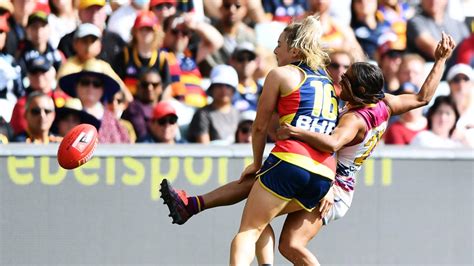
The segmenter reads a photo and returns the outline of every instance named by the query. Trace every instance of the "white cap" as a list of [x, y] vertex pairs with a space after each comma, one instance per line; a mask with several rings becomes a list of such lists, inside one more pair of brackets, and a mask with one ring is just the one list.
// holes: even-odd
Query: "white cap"
[[463, 74], [465, 75], [472, 81], [474, 75], [472, 67], [469, 65], [460, 63], [455, 65], [450, 68], [447, 74], [447, 80], [450, 81], [456, 76], [459, 74]]
[[213, 84], [224, 84], [236, 89], [239, 83], [238, 79], [238, 75], [235, 69], [231, 66], [222, 64], [223, 65], [218, 65], [213, 68], [210, 74], [211, 88]]
[[248, 110], [241, 113], [239, 119], [240, 122], [247, 121], [254, 121], [256, 117], [256, 111], [252, 110]]
[[95, 25], [91, 23], [84, 23], [80, 25], [79, 25], [74, 35], [74, 39], [82, 38], [88, 36], [94, 36], [98, 38], [101, 38], [102, 34], [99, 28]]
[[241, 43], [236, 46], [233, 53], [236, 54], [240, 52], [248, 52], [252, 54], [254, 56], [256, 56], [256, 53], [254, 44], [246, 41]]

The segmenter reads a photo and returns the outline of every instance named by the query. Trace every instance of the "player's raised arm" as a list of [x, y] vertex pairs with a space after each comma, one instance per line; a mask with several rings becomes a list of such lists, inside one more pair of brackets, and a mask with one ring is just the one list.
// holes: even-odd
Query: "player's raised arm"
[[432, 98], [439, 84], [440, 79], [441, 79], [446, 61], [451, 55], [455, 45], [453, 38], [443, 32], [442, 37], [435, 50], [435, 62], [428, 76], [422, 86], [418, 94], [407, 94], [396, 96], [390, 94], [386, 94], [384, 99], [388, 106], [390, 107], [392, 115], [398, 115], [428, 104]]

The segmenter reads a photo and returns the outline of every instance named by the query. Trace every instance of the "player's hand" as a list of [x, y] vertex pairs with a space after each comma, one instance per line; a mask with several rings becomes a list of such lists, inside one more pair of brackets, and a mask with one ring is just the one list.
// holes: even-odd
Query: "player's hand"
[[260, 166], [256, 166], [253, 162], [252, 164], [248, 165], [244, 170], [241, 175], [238, 181], [239, 184], [243, 182], [246, 178], [255, 178], [256, 174], [260, 168]]
[[320, 200], [319, 209], [321, 216], [321, 218], [324, 218], [328, 213], [333, 206], [334, 202], [334, 193], [332, 185], [331, 187], [325, 196]]
[[276, 135], [278, 140], [285, 140], [291, 138], [297, 132], [298, 128], [294, 127], [287, 123], [282, 123], [278, 129], [277, 130]]
[[435, 60], [446, 59], [450, 57], [456, 45], [452, 37], [446, 33], [442, 32], [442, 38], [437, 45], [434, 55], [435, 56]]

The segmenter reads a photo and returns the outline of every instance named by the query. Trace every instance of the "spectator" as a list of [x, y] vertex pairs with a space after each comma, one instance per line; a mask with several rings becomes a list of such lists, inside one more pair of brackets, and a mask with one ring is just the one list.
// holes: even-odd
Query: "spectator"
[[468, 37], [469, 33], [467, 26], [463, 23], [452, 18], [446, 13], [447, 0], [439, 0], [435, 1], [431, 0], [421, 0], [421, 12], [407, 22], [407, 49], [411, 52], [417, 53], [423, 56], [426, 61], [434, 61], [434, 52], [438, 41], [441, 37], [441, 33], [444, 31], [450, 34], [456, 43], [461, 42], [464, 38]]
[[60, 142], [61, 138], [51, 134], [50, 130], [55, 117], [55, 105], [53, 99], [46, 94], [40, 91], [36, 91], [30, 94], [29, 94], [26, 102], [24, 115], [27, 123], [27, 126], [25, 131], [19, 134], [14, 137], [14, 142], [22, 142], [38, 144], [47, 144], [51, 142]]
[[51, 30], [51, 34], [49, 40], [50, 43], [53, 48], [57, 49], [59, 43], [62, 37], [76, 29], [78, 19], [76, 10], [74, 6], [74, 0], [50, 0], [49, 3], [50, 3], [51, 13], [49, 16], [49, 23]]
[[455, 148], [464, 146], [462, 140], [454, 138], [453, 132], [454, 133], [459, 116], [454, 100], [448, 96], [438, 96], [435, 100], [433, 105], [429, 109], [427, 116], [428, 122], [427, 130], [421, 132], [416, 135], [410, 144], [413, 146], [429, 147], [434, 148]]
[[[394, 122], [388, 127], [386, 132], [384, 136], [384, 140], [386, 144], [402, 145], [406, 145], [410, 144], [414, 137], [419, 133], [427, 129], [428, 120], [423, 116], [423, 109], [421, 106], [420, 108], [414, 109], [399, 116], [399, 119]], [[402, 86], [398, 92], [397, 90], [397, 94], [417, 94], [421, 88], [418, 86]]]
[[38, 56], [42, 55], [51, 62], [55, 70], [59, 70], [62, 60], [60, 52], [49, 44], [49, 38], [51, 30], [48, 21], [49, 15], [44, 11], [40, 10], [36, 10], [29, 16], [26, 28], [26, 39], [24, 43], [22, 43], [22, 48], [19, 57], [19, 63], [22, 69], [22, 75], [26, 77], [26, 62], [32, 60]]
[[79, 72], [66, 75], [59, 79], [59, 83], [61, 87], [69, 96], [79, 98], [85, 111], [94, 116], [101, 121], [101, 125], [98, 131], [99, 139], [99, 143], [130, 143], [130, 138], [126, 129], [122, 126], [113, 113], [106, 109], [103, 103], [111, 101], [116, 93], [121, 90], [118, 82], [107, 74], [104, 70], [103, 64], [98, 63], [97, 60], [90, 60], [84, 64], [83, 70]]
[[321, 38], [326, 47], [330, 49], [343, 49], [352, 51], [353, 57], [357, 60], [355, 61], [363, 60], [364, 56], [363, 51], [356, 39], [354, 33], [351, 28], [343, 24], [338, 23], [330, 16], [329, 9], [331, 4], [331, 0], [308, 0], [308, 8], [307, 15], [319, 14], [321, 23], [323, 28], [323, 34]]
[[4, 118], [0, 116], [0, 144], [8, 144], [9, 141], [12, 137], [13, 136], [13, 132], [8, 122], [4, 120]]
[[456, 104], [457, 109], [460, 115], [460, 117], [457, 123], [456, 133], [463, 135], [471, 147], [474, 147], [474, 82], [473, 84], [474, 73], [473, 69], [468, 65], [464, 64], [457, 64], [449, 69], [447, 76], [448, 83], [450, 90], [450, 96], [452, 97]]
[[[24, 93], [24, 92], [21, 80], [21, 68], [17, 65], [13, 56], [9, 54], [2, 52], [6, 42], [6, 38], [9, 28], [7, 20], [10, 13], [5, 13], [0, 16], [0, 107], [0, 117], [8, 122], [10, 121], [15, 103]], [[2, 4], [1, 0], [0, 4]]]
[[357, 40], [364, 52], [370, 59], [374, 60], [378, 45], [382, 42], [382, 38], [386, 33], [390, 31], [390, 28], [383, 24], [378, 22], [376, 17], [377, 7], [377, 0], [351, 0], [351, 20], [350, 25], [353, 30]]
[[35, 91], [39, 91], [53, 98], [56, 107], [62, 107], [68, 96], [59, 90], [54, 90], [53, 84], [55, 84], [55, 72], [51, 62], [41, 55], [26, 62], [27, 76], [29, 83], [29, 87], [26, 88], [25, 93], [26, 95], [20, 98], [15, 105], [12, 115], [12, 118], [10, 122], [15, 134], [19, 134], [25, 130], [27, 125], [25, 119], [24, 110], [25, 112], [25, 106], [27, 99], [27, 95]]
[[66, 100], [65, 104], [61, 107], [56, 109], [56, 116], [53, 123], [51, 130], [56, 136], [64, 137], [71, 129], [80, 124], [90, 124], [94, 126], [98, 131], [100, 127], [100, 121], [92, 115], [88, 113], [83, 110], [82, 105], [79, 99], [75, 98], [71, 98]]
[[149, 134], [138, 142], [153, 143], [160, 143], [171, 144], [182, 143], [182, 141], [178, 139], [179, 133], [179, 128], [177, 123], [178, 117], [175, 109], [172, 104], [166, 101], [163, 101], [156, 104], [153, 109], [153, 113], [151, 121], [149, 130]]
[[273, 21], [277, 21], [282, 22], [289, 24], [293, 19], [298, 20], [302, 19], [304, 17], [306, 8], [306, 0], [262, 0], [263, 8], [266, 14], [271, 17]]
[[[223, 42], [220, 33], [212, 26], [204, 22], [199, 22], [195, 20], [191, 14], [185, 14], [183, 15], [174, 15], [165, 19], [164, 26], [165, 35], [163, 45], [170, 68], [172, 83], [172, 87], [171, 96], [192, 107], [197, 108], [205, 106], [207, 102], [207, 97], [202, 87], [202, 76], [197, 66], [202, 61], [211, 53], [215, 51], [221, 47]], [[198, 46], [194, 50], [188, 49], [189, 39], [192, 32], [196, 32], [201, 39]]]
[[411, 7], [409, 3], [403, 1], [395, 0], [379, 0], [378, 10], [376, 15], [379, 22], [386, 26], [390, 28], [393, 33], [397, 35], [397, 42], [400, 42], [403, 46], [403, 48], [406, 48], [406, 39], [407, 21], [413, 17], [415, 10]]
[[136, 97], [129, 105], [122, 115], [123, 119], [130, 121], [133, 126], [135, 132], [138, 140], [144, 139], [148, 131], [149, 131], [148, 126], [152, 116], [153, 108], [161, 99], [163, 88], [161, 78], [158, 72], [154, 69], [149, 69], [140, 75], [138, 84]]
[[[261, 1], [238, 0], [240, 1], [235, 2], [246, 10], [245, 15], [247, 25], [248, 24], [256, 24], [268, 21], [265, 14]], [[223, 15], [220, 8], [224, 2], [224, 0], [203, 0], [204, 8], [206, 15], [212, 19], [220, 19]]]
[[115, 115], [115, 117], [120, 123], [127, 131], [130, 138], [130, 143], [135, 143], [137, 139], [137, 137], [132, 124], [128, 120], [122, 119], [122, 115], [128, 105], [123, 91], [116, 92], [112, 99], [108, 101], [106, 106], [109, 111]]
[[7, 37], [7, 42], [4, 51], [9, 54], [13, 56], [18, 56], [17, 52], [21, 42], [25, 41], [26, 35], [25, 28], [27, 24], [28, 18], [33, 12], [36, 8], [37, 2], [36, 0], [12, 0], [10, 4], [9, 0], [0, 0], [2, 6], [4, 10], [8, 10], [11, 15], [9, 18], [9, 28], [14, 30], [9, 31]]
[[159, 25], [153, 12], [149, 11], [139, 13], [132, 29], [132, 41], [130, 45], [124, 48], [122, 52], [116, 57], [113, 66], [114, 70], [124, 82], [134, 96], [137, 90], [137, 83], [139, 75], [149, 69], [154, 69], [160, 73], [164, 88], [166, 88], [171, 82], [170, 72], [165, 53], [159, 50], [163, 40], [163, 33]]
[[222, 0], [222, 4], [219, 9], [222, 15], [221, 15], [220, 19], [216, 20], [214, 24], [217, 29], [223, 37], [223, 44], [218, 51], [212, 54], [207, 60], [207, 62], [211, 68], [219, 64], [227, 64], [235, 48], [240, 44], [244, 42], [249, 42], [256, 45], [256, 38], [254, 30], [245, 24], [243, 20], [247, 13], [247, 9], [242, 0]]
[[245, 42], [238, 45], [234, 51], [230, 60], [230, 64], [237, 72], [239, 80], [239, 84], [233, 98], [233, 106], [242, 112], [248, 110], [256, 111], [259, 96], [261, 92], [262, 86], [253, 79], [258, 67], [257, 56], [254, 45], [248, 42]]
[[333, 85], [335, 89], [336, 95], [339, 97], [341, 90], [340, 82], [341, 80], [342, 74], [344, 74], [352, 63], [353, 63], [353, 59], [349, 51], [342, 50], [334, 50], [329, 53], [330, 62], [327, 67], [327, 71], [329, 75], [333, 81]]
[[254, 119], [255, 121], [256, 112], [254, 111], [246, 111], [242, 113], [241, 114], [240, 119], [235, 135], [235, 143], [251, 143], [252, 141], [252, 126]]
[[[98, 27], [102, 34], [101, 42], [102, 44], [100, 53], [98, 58], [110, 63], [112, 63], [115, 57], [123, 48], [126, 44], [119, 35], [106, 29], [105, 28], [107, 16], [105, 6], [107, 0], [79, 0], [78, 10], [79, 20], [83, 23], [91, 23]], [[74, 31], [62, 37], [57, 49], [61, 50], [66, 57], [71, 57], [76, 53], [73, 47], [75, 32]]]
[[131, 2], [122, 6], [111, 14], [108, 20], [107, 29], [111, 32], [117, 33], [126, 43], [130, 42], [132, 37], [131, 32], [135, 22], [138, 13], [148, 10], [149, 6], [150, 0], [131, 0]]
[[165, 19], [177, 13], [177, 1], [175, 0], [151, 0], [150, 3], [150, 8], [151, 10], [156, 16], [159, 24], [162, 25]]
[[89, 61], [94, 60], [97, 64], [101, 64], [103, 69], [106, 73], [117, 81], [124, 92], [128, 101], [132, 101], [133, 97], [128, 89], [119, 76], [115, 73], [110, 64], [102, 60], [96, 58], [100, 53], [102, 44], [101, 39], [102, 34], [99, 28], [93, 24], [89, 23], [85, 23], [80, 25], [74, 33], [74, 48], [76, 55], [69, 57], [59, 70], [58, 79], [69, 74], [79, 72], [83, 69], [85, 63]]
[[378, 64], [382, 71], [384, 76], [385, 85], [385, 92], [391, 93], [399, 89], [400, 83], [397, 76], [400, 66], [402, 60], [401, 60], [404, 50], [399, 46], [402, 44], [388, 40], [384, 43], [378, 47], [377, 54], [377, 60]]
[[217, 65], [211, 72], [210, 78], [211, 84], [207, 92], [213, 99], [212, 103], [204, 107], [197, 110], [189, 126], [188, 135], [188, 141], [193, 142], [202, 143], [206, 144], [211, 142], [227, 144], [234, 143], [235, 134], [239, 120], [239, 111], [232, 106], [232, 98], [238, 85], [238, 76], [236, 72], [231, 66], [225, 65]]

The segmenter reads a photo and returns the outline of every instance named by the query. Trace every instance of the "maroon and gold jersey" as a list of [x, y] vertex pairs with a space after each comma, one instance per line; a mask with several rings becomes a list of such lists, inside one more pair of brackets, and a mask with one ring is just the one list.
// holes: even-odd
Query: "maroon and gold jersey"
[[[280, 123], [285, 122], [297, 127], [310, 131], [325, 134], [330, 134], [336, 125], [338, 117], [338, 103], [332, 82], [324, 70], [320, 69], [316, 71], [311, 69], [305, 63], [291, 64], [300, 70], [304, 73], [304, 78], [302, 82], [290, 92], [279, 97], [278, 104], [278, 112], [280, 119]], [[305, 143], [297, 140], [288, 139], [286, 140], [278, 140], [272, 151], [272, 154], [284, 161], [288, 162], [301, 167], [311, 172], [316, 173], [334, 180], [336, 162], [332, 154], [315, 150]]]

